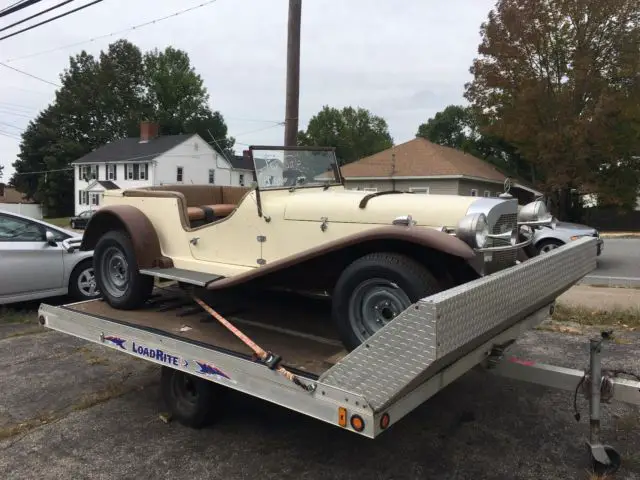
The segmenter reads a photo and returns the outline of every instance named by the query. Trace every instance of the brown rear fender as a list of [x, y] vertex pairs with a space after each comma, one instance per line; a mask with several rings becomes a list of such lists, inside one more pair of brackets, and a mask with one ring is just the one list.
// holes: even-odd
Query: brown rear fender
[[241, 285], [247, 282], [280, 272], [284, 272], [303, 265], [309, 265], [316, 261], [320, 260], [321, 264], [315, 271], [319, 269], [326, 271], [331, 269], [337, 260], [342, 266], [347, 261], [361, 255], [375, 251], [401, 251], [405, 250], [439, 252], [463, 262], [475, 256], [474, 250], [461, 240], [448, 234], [433, 229], [414, 227], [384, 226], [375, 228], [326, 243], [298, 254], [289, 256], [244, 273], [214, 281], [207, 285], [207, 289], [214, 290]]
[[91, 218], [85, 230], [81, 246], [81, 250], [89, 251], [95, 248], [99, 240], [105, 233], [115, 230], [123, 230], [127, 233], [131, 240], [135, 251], [138, 268], [171, 267], [172, 263], [170, 259], [162, 256], [157, 234], [152, 224], [145, 214], [137, 208], [129, 205], [113, 205], [100, 208]]

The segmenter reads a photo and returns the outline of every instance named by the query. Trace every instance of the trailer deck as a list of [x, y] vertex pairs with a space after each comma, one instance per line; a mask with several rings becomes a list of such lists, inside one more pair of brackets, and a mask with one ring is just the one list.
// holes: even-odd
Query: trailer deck
[[[585, 372], [517, 361], [501, 362], [505, 347], [550, 316], [557, 297], [596, 267], [596, 239], [585, 238], [514, 267], [420, 300], [410, 307], [352, 352], [345, 351], [331, 324], [328, 301], [321, 298], [312, 299], [281, 292], [237, 294], [212, 306], [230, 322], [263, 349], [282, 359], [280, 365], [295, 377], [295, 381], [256, 356], [253, 350], [198, 305], [185, 291], [174, 286], [161, 287], [145, 308], [133, 311], [114, 310], [100, 299], [57, 307], [42, 304], [38, 316], [42, 325], [162, 365], [163, 369], [229, 387], [280, 405], [370, 438], [374, 438], [470, 369], [482, 364], [506, 376], [572, 389]], [[640, 382], [611, 378], [605, 383], [617, 392], [614, 398], [640, 405]], [[594, 458], [603, 465], [614, 464], [609, 451], [604, 455], [596, 433], [591, 442]], [[593, 401], [599, 405], [599, 396]]]

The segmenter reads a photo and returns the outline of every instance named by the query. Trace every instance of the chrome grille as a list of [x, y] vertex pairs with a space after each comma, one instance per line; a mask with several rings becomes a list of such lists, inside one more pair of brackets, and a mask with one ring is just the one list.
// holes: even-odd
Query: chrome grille
[[[516, 249], [511, 251], [499, 252], [494, 252], [492, 261], [487, 264], [488, 270], [494, 272], [514, 265], [516, 259], [517, 253]], [[492, 234], [499, 234], [507, 231], [511, 231], [517, 224], [517, 213], [510, 214], [502, 214], [495, 223], [492, 229]], [[511, 243], [507, 240], [494, 239], [492, 245], [493, 246], [499, 246]]]

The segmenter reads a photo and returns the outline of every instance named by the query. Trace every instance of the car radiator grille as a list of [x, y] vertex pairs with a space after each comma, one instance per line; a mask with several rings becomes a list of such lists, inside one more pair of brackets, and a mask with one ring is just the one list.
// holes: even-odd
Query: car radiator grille
[[[498, 252], [493, 253], [493, 259], [487, 266], [491, 272], [495, 272], [514, 265], [516, 260], [517, 250], [512, 251]], [[517, 213], [511, 214], [504, 214], [500, 216], [494, 225], [492, 231], [493, 234], [499, 234], [505, 231], [510, 231], [517, 225]], [[492, 245], [493, 246], [498, 246], [510, 244], [509, 240], [498, 240], [494, 239]]]

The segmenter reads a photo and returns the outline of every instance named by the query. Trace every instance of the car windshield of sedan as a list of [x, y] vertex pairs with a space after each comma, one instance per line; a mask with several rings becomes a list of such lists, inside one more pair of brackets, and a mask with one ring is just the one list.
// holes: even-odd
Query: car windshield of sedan
[[340, 183], [340, 176], [337, 161], [334, 150], [324, 149], [298, 149], [254, 147], [252, 153], [258, 187], [262, 189], [320, 186], [336, 184]]

